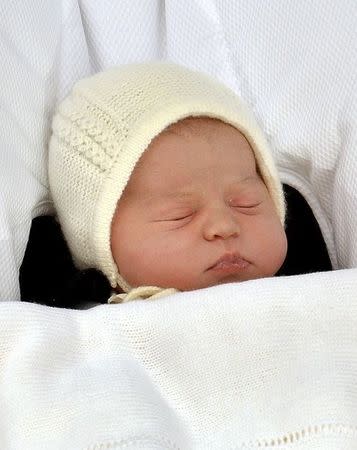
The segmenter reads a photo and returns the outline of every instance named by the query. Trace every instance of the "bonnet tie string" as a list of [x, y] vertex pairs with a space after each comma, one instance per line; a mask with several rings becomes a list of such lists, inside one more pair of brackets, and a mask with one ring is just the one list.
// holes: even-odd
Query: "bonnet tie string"
[[179, 292], [177, 289], [171, 288], [162, 288], [154, 286], [142, 286], [135, 288], [131, 289], [128, 293], [123, 293], [119, 294], [115, 293], [108, 299], [108, 304], [121, 303], [125, 303], [137, 299], [143, 299], [152, 300], [164, 297]]

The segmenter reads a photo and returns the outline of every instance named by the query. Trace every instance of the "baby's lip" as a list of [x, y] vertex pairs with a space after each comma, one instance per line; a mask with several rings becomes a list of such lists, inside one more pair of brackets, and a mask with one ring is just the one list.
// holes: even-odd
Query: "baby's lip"
[[238, 272], [245, 269], [250, 263], [246, 260], [236, 253], [226, 253], [218, 259], [214, 264], [206, 270], [212, 270], [221, 272]]

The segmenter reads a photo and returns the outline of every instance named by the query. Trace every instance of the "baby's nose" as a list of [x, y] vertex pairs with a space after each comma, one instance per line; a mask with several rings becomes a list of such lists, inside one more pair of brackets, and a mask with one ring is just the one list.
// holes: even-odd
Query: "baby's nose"
[[207, 218], [204, 224], [203, 231], [204, 238], [209, 241], [220, 238], [221, 239], [226, 239], [232, 237], [238, 237], [240, 233], [240, 229], [237, 218], [234, 215], [230, 208], [222, 207], [224, 208], [219, 208], [211, 209], [207, 214]]

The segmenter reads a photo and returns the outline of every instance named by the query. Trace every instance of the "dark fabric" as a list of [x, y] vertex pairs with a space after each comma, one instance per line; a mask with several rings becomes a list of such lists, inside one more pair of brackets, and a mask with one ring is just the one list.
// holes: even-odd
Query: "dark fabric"
[[[59, 225], [52, 216], [44, 216], [33, 219], [28, 243], [20, 271], [21, 301], [35, 302], [51, 306], [70, 308], [78, 308], [82, 303], [91, 302], [98, 302], [105, 303], [110, 295], [110, 285], [102, 273], [94, 269], [80, 271], [75, 268]], [[294, 189], [285, 185], [284, 189], [287, 201], [287, 210], [286, 231], [288, 242], [288, 250], [287, 257], [277, 276], [301, 274], [305, 273], [331, 270], [331, 264], [321, 232], [309, 206], [302, 196]]]
[[102, 273], [95, 269], [77, 270], [74, 265], [67, 245], [64, 239], [58, 222], [51, 216], [42, 216], [33, 219], [28, 242], [23, 261], [20, 270], [20, 292], [22, 301], [34, 302], [50, 306], [66, 308], [78, 308], [81, 304], [89, 302], [97, 302], [106, 303], [111, 293], [111, 288], [108, 281]]
[[287, 204], [286, 229], [285, 227], [288, 243], [288, 249], [287, 256], [283, 265], [276, 276], [285, 275], [293, 275], [332, 270], [332, 266], [324, 240], [320, 229], [311, 209], [301, 194], [296, 190], [288, 185], [284, 185], [284, 192]]

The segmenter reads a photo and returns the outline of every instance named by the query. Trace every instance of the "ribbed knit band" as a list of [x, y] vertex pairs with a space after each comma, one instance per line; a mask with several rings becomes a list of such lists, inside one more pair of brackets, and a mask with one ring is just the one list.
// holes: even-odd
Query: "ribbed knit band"
[[105, 274], [113, 288], [118, 285], [127, 292], [132, 289], [119, 274], [112, 256], [110, 243], [111, 225], [117, 204], [137, 162], [154, 137], [171, 124], [189, 116], [205, 116], [219, 119], [234, 126], [245, 135], [252, 148], [263, 179], [273, 200], [282, 223], [284, 223], [285, 211], [284, 197], [279, 177], [264, 135], [249, 109], [231, 90], [206, 75], [169, 63], [158, 62], [128, 65], [110, 69], [77, 83], [69, 96], [61, 104], [53, 122], [53, 132], [49, 148], [49, 179], [51, 192], [63, 233], [68, 244], [76, 265], [80, 268], [97, 268]]

